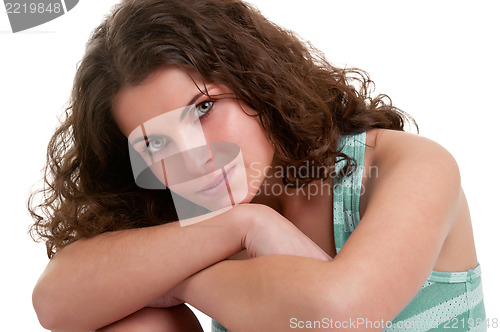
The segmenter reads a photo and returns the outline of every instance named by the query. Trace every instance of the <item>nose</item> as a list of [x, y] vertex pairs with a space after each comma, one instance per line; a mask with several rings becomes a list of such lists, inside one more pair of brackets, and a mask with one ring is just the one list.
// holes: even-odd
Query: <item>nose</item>
[[207, 144], [201, 146], [193, 148], [180, 150], [182, 158], [184, 168], [187, 173], [193, 176], [193, 178], [201, 176], [213, 171], [212, 163], [211, 160], [212, 160], [209, 148]]
[[178, 172], [178, 174], [172, 175], [187, 180], [193, 179], [201, 176], [213, 171], [212, 158], [208, 144], [202, 131], [196, 130], [184, 130], [176, 135], [173, 143], [175, 144], [178, 155], [176, 158], [170, 159], [173, 167], [168, 167], [173, 171]]

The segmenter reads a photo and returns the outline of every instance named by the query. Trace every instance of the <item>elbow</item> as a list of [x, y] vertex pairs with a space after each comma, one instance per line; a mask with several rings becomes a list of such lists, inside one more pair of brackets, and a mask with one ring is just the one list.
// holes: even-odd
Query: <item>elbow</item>
[[[295, 301], [299, 307], [292, 310], [295, 312], [300, 312], [305, 321], [322, 322], [341, 319], [341, 317], [346, 318], [346, 314], [350, 313], [357, 309], [355, 294], [351, 294], [348, 290], [349, 286], [343, 289], [339, 287], [335, 287], [335, 283], [330, 282], [328, 283], [319, 283], [300, 295], [300, 300]], [[290, 310], [287, 314], [291, 314]]]
[[53, 302], [50, 297], [50, 291], [39, 282], [35, 287], [32, 294], [32, 303], [37, 316], [40, 323], [42, 327], [48, 330], [60, 330], [61, 326], [59, 326], [57, 310], [53, 304]]
[[65, 311], [64, 310], [63, 306], [58, 306], [49, 295], [47, 297], [45, 291], [36, 287], [33, 292], [32, 299], [33, 306], [40, 324], [45, 329], [54, 332], [83, 332], [94, 331], [96, 327], [89, 327], [83, 324], [79, 319]]
[[55, 297], [58, 291], [53, 289], [41, 279], [35, 287], [32, 293], [32, 303], [38, 319], [41, 326], [46, 329], [52, 331], [88, 331], [91, 329], [78, 328], [72, 325], [74, 323], [64, 310], [64, 306]]
[[32, 292], [32, 304], [40, 324], [45, 329], [53, 331], [87, 331], [92, 330], [81, 325], [80, 317], [76, 317], [70, 301], [72, 297], [68, 290], [64, 281], [68, 279], [68, 275], [61, 272], [66, 269], [61, 269], [55, 258], [52, 258], [42, 274], [39, 278]]
[[381, 331], [389, 325], [399, 312], [398, 305], [394, 305], [394, 301], [390, 301], [390, 296], [383, 299], [375, 297], [368, 287], [364, 287], [359, 285], [344, 283], [342, 288], [336, 287], [330, 291], [326, 292], [327, 298], [322, 301], [323, 306], [318, 308], [318, 315], [324, 321], [328, 321], [331, 328], [346, 330], [352, 330], [351, 329], [367, 331]]
[[342, 318], [347, 318], [345, 313], [352, 313], [356, 308], [352, 297], [348, 297], [342, 296], [338, 293], [331, 295], [333, 294], [329, 292], [325, 292], [324, 296], [322, 296], [321, 301], [318, 301], [319, 306], [317, 306], [315, 314], [317, 318], [326, 319], [333, 319], [338, 320]]
[[313, 309], [312, 315], [318, 320], [327, 320], [339, 324], [343, 322], [349, 322], [357, 319], [359, 315], [365, 313], [366, 306], [366, 302], [370, 300], [365, 288], [363, 284], [356, 278], [349, 277], [345, 272], [347, 269], [340, 265], [329, 273], [324, 273], [314, 290], [315, 296], [311, 299], [310, 308]]

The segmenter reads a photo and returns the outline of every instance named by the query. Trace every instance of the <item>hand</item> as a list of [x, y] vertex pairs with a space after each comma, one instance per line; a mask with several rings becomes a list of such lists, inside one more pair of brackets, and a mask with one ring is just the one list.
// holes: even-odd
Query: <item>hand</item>
[[248, 255], [253, 258], [255, 257], [274, 254], [281, 254], [298, 256], [316, 259], [324, 261], [331, 261], [332, 258], [288, 220], [273, 209], [264, 205], [256, 204], [252, 204], [254, 216], [253, 222], [242, 242], [247, 251]]

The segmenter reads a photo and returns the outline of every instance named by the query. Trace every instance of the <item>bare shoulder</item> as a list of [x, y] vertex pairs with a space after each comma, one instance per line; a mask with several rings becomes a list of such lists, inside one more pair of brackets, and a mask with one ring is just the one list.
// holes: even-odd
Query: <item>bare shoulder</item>
[[368, 132], [367, 137], [367, 143], [378, 150], [378, 152], [384, 154], [383, 152], [396, 153], [400, 157], [414, 155], [417, 153], [437, 153], [451, 156], [447, 150], [439, 144], [431, 139], [415, 134], [407, 132], [384, 129], [373, 129]]
[[[433, 140], [414, 134], [397, 131], [376, 129], [368, 132], [366, 154], [368, 158], [366, 165], [377, 169], [367, 174], [377, 175], [365, 178], [368, 190], [362, 199], [365, 215], [375, 215], [382, 214], [386, 211], [398, 211], [399, 218], [412, 219], [407, 213], [410, 207], [417, 208], [412, 212], [412, 216], [419, 216], [428, 223], [428, 229], [432, 229], [437, 233], [443, 232], [446, 239], [439, 251], [439, 256], [433, 268], [438, 271], [465, 271], [475, 267], [477, 263], [470, 215], [466, 198], [461, 186], [461, 179], [458, 165], [452, 155], [442, 146]], [[421, 226], [415, 226], [413, 232]]]
[[411, 133], [399, 131], [382, 129], [375, 129], [367, 132], [367, 143], [371, 164], [380, 167], [380, 170], [390, 172], [398, 168], [404, 167], [406, 171], [411, 172], [427, 177], [432, 174], [424, 174], [427, 172], [437, 175], [443, 175], [460, 185], [460, 177], [458, 165], [452, 155], [442, 146], [436, 142], [428, 138]]
[[454, 158], [444, 147], [432, 140], [415, 134], [398, 131], [377, 129], [367, 132], [366, 165], [370, 167], [372, 176], [364, 179], [368, 189], [364, 198], [363, 209], [368, 209], [370, 205], [382, 203], [394, 194], [399, 196], [406, 195], [412, 196], [412, 204], [416, 204], [417, 195], [422, 205], [428, 207], [435, 205], [436, 209], [453, 209], [459, 200], [462, 191], [459, 168]]
[[[364, 166], [375, 167], [376, 171], [363, 169], [363, 180], [367, 185], [361, 197], [365, 207], [360, 206], [361, 221], [335, 258], [338, 268], [345, 269], [349, 284], [364, 296], [352, 306], [362, 312], [385, 313], [386, 317], [395, 317], [410, 301], [420, 289], [431, 270], [437, 266], [442, 270], [460, 271], [460, 267], [473, 265], [473, 255], [467, 262], [456, 253], [463, 253], [450, 244], [451, 239], [450, 232], [462, 215], [460, 178], [457, 164], [449, 152], [439, 144], [429, 139], [409, 133], [379, 129], [367, 131]], [[386, 302], [387, 306], [382, 308], [374, 303], [391, 293], [391, 301]]]

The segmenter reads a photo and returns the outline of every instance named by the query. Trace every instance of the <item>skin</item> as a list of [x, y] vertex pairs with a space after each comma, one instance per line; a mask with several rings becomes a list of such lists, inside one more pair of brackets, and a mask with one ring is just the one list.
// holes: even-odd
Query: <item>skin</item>
[[[118, 126], [127, 138], [136, 129], [149, 120], [184, 107], [189, 104], [200, 104], [210, 99], [203, 95], [197, 97], [205, 86], [195, 73], [185, 71], [178, 67], [167, 67], [151, 75], [141, 84], [137, 86], [127, 86], [120, 90], [114, 100], [113, 109], [114, 118]], [[261, 128], [257, 117], [251, 117], [256, 114], [252, 109], [235, 99], [223, 99], [215, 102], [211, 111], [200, 120], [206, 142], [230, 142], [239, 146], [243, 155], [248, 186], [248, 193], [241, 203], [248, 203], [255, 195], [266, 175], [265, 168], [271, 164], [273, 157], [273, 149], [266, 135]], [[210, 96], [224, 96], [231, 95], [231, 91], [225, 86], [213, 84], [206, 85], [207, 91]], [[174, 133], [170, 144], [178, 146], [178, 150], [184, 151], [194, 146], [189, 145], [189, 137], [183, 141]], [[162, 179], [161, 170], [154, 173], [158, 178]], [[188, 169], [186, 173], [192, 171]]]
[[[288, 331], [290, 316], [307, 321], [333, 316], [338, 320], [361, 317], [376, 321], [393, 319], [415, 295], [431, 271], [465, 271], [478, 266], [466, 199], [460, 185], [460, 175], [455, 160], [447, 151], [433, 141], [408, 133], [385, 130], [368, 130], [364, 167], [378, 172], [364, 174], [363, 185], [366, 189], [360, 200], [361, 222], [338, 255], [335, 255], [332, 224], [332, 196], [326, 193], [309, 196], [300, 191], [279, 195], [256, 195], [259, 185], [282, 186], [281, 179], [265, 177], [268, 166], [274, 166], [272, 147], [257, 121], [249, 108], [235, 103], [222, 115], [215, 111], [205, 122], [217, 120], [205, 134], [207, 141], [224, 140], [239, 144], [244, 157], [250, 191], [244, 201], [259, 204], [244, 204], [214, 218], [201, 222], [196, 226], [227, 226], [223, 227], [179, 227], [174, 223], [146, 229], [122, 231], [80, 241], [65, 248], [52, 259], [34, 291], [35, 308], [47, 327], [62, 331], [93, 329], [119, 320], [122, 327], [135, 322], [135, 316], [125, 317], [163, 296], [189, 303], [216, 319], [233, 331]], [[195, 75], [173, 67], [167, 67], [151, 76], [140, 85], [122, 89], [115, 100], [114, 117], [125, 135], [145, 121], [166, 111], [185, 106], [202, 85]], [[173, 309], [153, 309], [138, 312], [150, 317], [151, 321], [162, 320], [161, 312]], [[277, 252], [269, 246], [286, 243], [290, 238], [297, 239], [285, 252]], [[66, 323], [68, 314], [86, 311], [82, 319]], [[291, 224], [309, 238], [291, 237]], [[222, 86], [213, 86], [211, 94], [231, 92]], [[234, 256], [244, 247], [251, 248], [249, 260], [245, 254]], [[259, 229], [271, 237], [251, 235]], [[307, 246], [310, 239], [320, 250]], [[322, 259], [321, 253], [325, 253], [334, 259]], [[253, 236], [252, 246], [246, 243]], [[231, 255], [235, 259], [223, 260]], [[184, 319], [192, 320], [188, 313]]]
[[[381, 130], [368, 132], [368, 142], [366, 166], [376, 166], [380, 170], [377, 178], [363, 178], [367, 191], [361, 202], [362, 221], [338, 255], [331, 262], [325, 263], [298, 257], [267, 256], [245, 261], [224, 261], [193, 276], [176, 288], [173, 295], [186, 301], [218, 320], [231, 330], [256, 331], [266, 329], [276, 331], [290, 331], [289, 317], [296, 317], [300, 320], [320, 320], [324, 317], [333, 317], [341, 321], [363, 317], [372, 321], [392, 320], [416, 294], [431, 270], [450, 272], [468, 270], [477, 266], [469, 213], [465, 197], [460, 185], [459, 173], [455, 161], [442, 147], [431, 141], [411, 134]], [[308, 210], [304, 201], [302, 217], [288, 216], [300, 229], [329, 253], [328, 235], [304, 225], [318, 217], [318, 223], [327, 234], [331, 215]], [[258, 321], [252, 321], [252, 317], [259, 317]], [[232, 308], [246, 308], [237, 311]]]
[[187, 331], [194, 332], [203, 331], [203, 330], [193, 312], [185, 305], [177, 305], [165, 310], [150, 308], [144, 308], [132, 314], [117, 322], [98, 330], [98, 332], [111, 332], [134, 331], [146, 331], [150, 332], [161, 331]]

